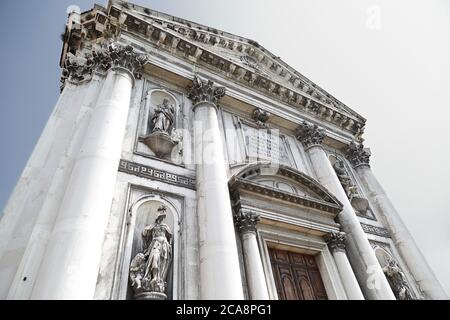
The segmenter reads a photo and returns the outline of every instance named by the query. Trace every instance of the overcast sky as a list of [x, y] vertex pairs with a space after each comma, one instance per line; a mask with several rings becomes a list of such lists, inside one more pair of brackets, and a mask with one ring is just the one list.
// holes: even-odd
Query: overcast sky
[[[372, 150], [372, 167], [445, 289], [450, 293], [450, 167], [448, 159], [450, 151], [449, 99], [450, 83], [450, 1], [442, 0], [417, 1], [407, 0], [386, 1], [344, 0], [247, 1], [239, 0], [216, 1], [206, 0], [163, 1], [137, 0], [134, 3], [253, 39], [343, 102], [368, 119], [364, 144]], [[31, 1], [18, 0], [14, 1], [0, 1], [0, 36], [2, 40], [0, 84], [0, 182], [0, 209], [4, 206], [58, 98], [60, 70], [58, 65], [67, 7], [72, 4], [78, 5], [83, 11], [90, 9], [95, 1], [87, 0], [53, 0]], [[97, 0], [99, 4], [105, 5], [107, 0]]]

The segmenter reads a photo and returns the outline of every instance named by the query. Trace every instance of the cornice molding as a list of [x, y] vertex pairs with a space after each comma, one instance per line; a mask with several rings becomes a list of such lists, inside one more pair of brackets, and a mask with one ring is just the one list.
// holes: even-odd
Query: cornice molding
[[[107, 9], [96, 8], [98, 14], [88, 13], [93, 17], [89, 20], [90, 28], [97, 31], [89, 33], [91, 40], [112, 35], [118, 35], [123, 31], [129, 32], [160, 49], [192, 63], [205, 66], [223, 76], [250, 87], [255, 90], [314, 117], [350, 132], [356, 141], [362, 141], [361, 136], [364, 130], [365, 119], [330, 95], [280, 60], [269, 53], [255, 42], [250, 40], [234, 38], [216, 30], [208, 28], [202, 29], [179, 18], [168, 20], [161, 18], [164, 14], [152, 15], [154, 11], [137, 6], [130, 3], [115, 2]], [[225, 48], [244, 58], [240, 59], [233, 59], [223, 53]], [[264, 66], [264, 70], [269, 70], [270, 74], [263, 72], [256, 66]], [[72, 43], [68, 39], [65, 43]], [[83, 33], [78, 31], [77, 36]], [[221, 50], [212, 50], [216, 47]], [[83, 24], [79, 27], [83, 30]]]

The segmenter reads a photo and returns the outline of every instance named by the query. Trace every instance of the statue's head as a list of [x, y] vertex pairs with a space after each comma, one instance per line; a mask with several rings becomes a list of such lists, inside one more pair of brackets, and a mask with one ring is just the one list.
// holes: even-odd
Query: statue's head
[[165, 205], [162, 205], [157, 209], [157, 213], [156, 222], [161, 223], [166, 217], [166, 213], [167, 207]]
[[163, 105], [167, 106], [169, 104], [169, 100], [166, 98], [164, 98], [163, 101]]

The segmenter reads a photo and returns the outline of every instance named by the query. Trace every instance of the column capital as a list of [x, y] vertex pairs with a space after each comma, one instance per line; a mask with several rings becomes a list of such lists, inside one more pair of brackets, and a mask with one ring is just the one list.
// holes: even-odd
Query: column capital
[[346, 243], [345, 245], [346, 237], [346, 236], [344, 232], [331, 232], [325, 236], [325, 241], [328, 245], [330, 249], [332, 252], [337, 251], [345, 251]]
[[140, 54], [134, 51], [133, 47], [129, 45], [124, 46], [119, 44], [116, 42], [109, 42], [104, 44], [99, 48], [81, 52], [76, 55], [72, 54], [68, 54], [63, 67], [61, 79], [61, 91], [64, 87], [66, 80], [76, 83], [86, 80], [87, 81], [92, 78], [93, 71], [105, 72], [112, 68], [122, 69], [130, 73], [131, 76], [138, 79], [142, 76], [138, 73], [148, 61], [148, 56], [144, 54]]
[[363, 143], [358, 145], [353, 142], [352, 141], [345, 151], [345, 155], [348, 160], [354, 168], [365, 165], [366, 166], [371, 166], [369, 165], [371, 153], [369, 149], [368, 148], [364, 148]]
[[257, 224], [260, 220], [260, 215], [257, 213], [253, 211], [248, 210], [244, 210], [240, 209], [238, 213], [234, 215], [234, 220], [235, 224], [238, 228], [239, 232], [242, 234], [249, 232], [256, 233], [256, 226]]
[[320, 128], [316, 125], [310, 124], [303, 120], [303, 123], [297, 128], [296, 133], [296, 137], [305, 147], [307, 149], [314, 146], [320, 146], [325, 138], [325, 130]]
[[200, 103], [207, 103], [215, 105], [226, 93], [225, 87], [221, 87], [215, 86], [213, 81], [209, 80], [204, 80], [200, 79], [196, 74], [193, 80], [193, 84], [188, 87], [188, 98], [193, 101], [194, 106]]

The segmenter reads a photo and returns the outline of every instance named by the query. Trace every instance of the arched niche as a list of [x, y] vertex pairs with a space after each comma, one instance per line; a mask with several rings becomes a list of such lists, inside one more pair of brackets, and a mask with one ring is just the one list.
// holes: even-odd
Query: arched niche
[[144, 136], [152, 132], [152, 125], [151, 120], [154, 114], [155, 107], [163, 103], [166, 98], [173, 107], [175, 111], [174, 117], [174, 121], [171, 126], [169, 132], [178, 127], [177, 118], [177, 113], [179, 106], [179, 102], [177, 98], [173, 94], [168, 91], [164, 89], [152, 89], [147, 92], [145, 99], [144, 109], [142, 122], [141, 129], [141, 136]]
[[122, 257], [122, 265], [120, 275], [122, 277], [118, 295], [119, 299], [133, 299], [133, 291], [130, 285], [129, 276], [130, 263], [137, 253], [142, 251], [142, 232], [146, 226], [154, 223], [156, 218], [158, 208], [162, 205], [167, 206], [165, 222], [169, 227], [173, 236], [172, 245], [172, 260], [170, 263], [166, 279], [167, 284], [166, 289], [167, 298], [170, 300], [178, 298], [179, 277], [180, 249], [180, 215], [174, 204], [170, 200], [163, 196], [156, 194], [149, 194], [141, 197], [130, 206], [129, 211], [129, 218], [124, 235], [124, 249]]
[[409, 284], [409, 281], [397, 261], [388, 250], [380, 246], [376, 245], [374, 247], [374, 251], [378, 261], [383, 270], [390, 265], [394, 267], [395, 273], [393, 278], [391, 274], [385, 272], [386, 279], [387, 279], [389, 284], [397, 299], [402, 300], [407, 300], [416, 299], [416, 295], [412, 292], [411, 287]]

